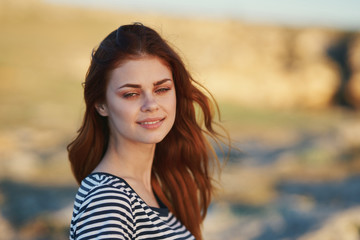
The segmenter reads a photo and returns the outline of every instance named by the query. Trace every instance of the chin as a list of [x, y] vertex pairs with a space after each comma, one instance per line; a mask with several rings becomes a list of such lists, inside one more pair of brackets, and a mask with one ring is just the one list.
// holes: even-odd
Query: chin
[[142, 140], [142, 142], [151, 144], [155, 144], [160, 142], [166, 137], [170, 130], [168, 131], [154, 132], [152, 133], [144, 134]]
[[155, 136], [157, 137], [144, 138], [140, 141], [147, 144], [156, 144], [162, 141], [165, 137], [166, 136]]

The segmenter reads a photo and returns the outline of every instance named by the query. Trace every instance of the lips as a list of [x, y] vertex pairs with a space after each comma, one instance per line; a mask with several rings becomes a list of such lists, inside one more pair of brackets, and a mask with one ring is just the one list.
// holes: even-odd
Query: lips
[[152, 129], [157, 128], [161, 126], [165, 118], [148, 118], [141, 121], [136, 122], [142, 127], [146, 128], [147, 129]]

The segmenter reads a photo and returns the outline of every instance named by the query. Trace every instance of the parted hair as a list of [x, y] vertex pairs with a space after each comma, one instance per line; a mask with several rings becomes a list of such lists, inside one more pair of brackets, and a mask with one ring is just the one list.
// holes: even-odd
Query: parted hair
[[85, 177], [91, 173], [100, 162], [107, 149], [110, 135], [107, 118], [98, 114], [95, 105], [105, 99], [105, 94], [110, 72], [124, 62], [130, 59], [139, 58], [143, 56], [155, 56], [163, 60], [172, 71], [176, 94], [176, 117], [173, 127], [161, 142], [157, 142], [152, 169], [152, 186], [156, 194], [197, 239], [202, 239], [201, 226], [211, 200], [214, 188], [211, 171], [212, 166], [219, 166], [216, 154], [207, 137], [216, 140], [222, 136], [213, 128], [216, 124], [214, 117], [218, 107], [210, 93], [192, 78], [180, 57], [169, 44], [154, 30], [139, 23], [124, 25], [109, 34], [92, 53], [91, 61], [84, 84], [84, 96], [86, 108], [82, 124], [75, 139], [67, 146], [68, 154], [74, 176], [79, 184]]

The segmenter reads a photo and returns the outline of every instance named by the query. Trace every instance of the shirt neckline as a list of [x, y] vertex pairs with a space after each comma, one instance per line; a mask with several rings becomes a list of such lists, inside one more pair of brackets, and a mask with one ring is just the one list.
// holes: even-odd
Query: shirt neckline
[[159, 199], [155, 192], [154, 193], [157, 203], [158, 201], [159, 207], [149, 206], [131, 186], [126, 180], [120, 177], [110, 173], [104, 172], [94, 172], [90, 174], [89, 177], [93, 175], [105, 175], [113, 177], [118, 179], [124, 182], [137, 196], [139, 198], [151, 209], [156, 212], [161, 216], [167, 216], [169, 212], [169, 211], [165, 204]]

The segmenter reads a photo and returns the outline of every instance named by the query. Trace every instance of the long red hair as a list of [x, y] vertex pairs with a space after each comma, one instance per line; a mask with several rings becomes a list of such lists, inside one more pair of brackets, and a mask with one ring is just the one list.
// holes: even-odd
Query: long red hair
[[167, 63], [172, 72], [175, 86], [177, 102], [175, 123], [169, 133], [156, 147], [152, 171], [152, 185], [155, 192], [159, 197], [197, 239], [202, 239], [201, 230], [201, 224], [206, 214], [214, 188], [210, 171], [213, 162], [217, 165], [218, 159], [212, 146], [207, 139], [207, 135], [216, 140], [221, 136], [214, 129], [214, 113], [217, 108], [216, 103], [210, 95], [203, 92], [201, 88], [208, 93], [205, 89], [191, 77], [180, 57], [156, 31], [139, 23], [122, 26], [108, 35], [101, 43], [97, 49], [93, 51], [91, 63], [87, 73], [84, 88], [84, 94], [86, 109], [82, 125], [75, 140], [68, 145], [68, 154], [74, 176], [79, 184], [85, 177], [91, 173], [100, 162], [107, 148], [109, 139], [109, 130], [107, 119], [99, 115], [95, 108], [95, 104], [105, 99], [105, 90], [107, 85], [109, 73], [122, 62], [135, 57], [140, 57], [146, 54], [159, 57]]

